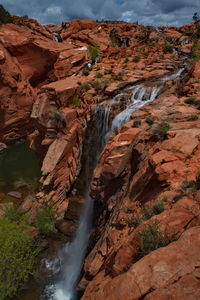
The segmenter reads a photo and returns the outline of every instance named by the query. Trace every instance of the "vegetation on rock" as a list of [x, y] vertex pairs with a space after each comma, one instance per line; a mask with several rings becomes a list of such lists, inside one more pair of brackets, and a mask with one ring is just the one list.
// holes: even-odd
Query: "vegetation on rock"
[[175, 236], [171, 236], [169, 235], [165, 232], [161, 232], [159, 228], [159, 225], [157, 221], [155, 221], [145, 226], [145, 228], [139, 233], [140, 235], [140, 245], [139, 256], [140, 258], [145, 256], [149, 254], [151, 252], [161, 247], [167, 246], [168, 244], [174, 240], [175, 240]]
[[28, 277], [32, 272], [38, 251], [34, 244], [34, 240], [26, 229], [25, 225], [22, 223], [18, 224], [14, 222], [9, 221], [6, 217], [0, 220], [0, 278], [0, 300], [7, 299], [7, 297], [11, 297], [15, 294], [21, 283], [22, 283], [28, 279]]
[[53, 207], [50, 203], [45, 202], [43, 206], [39, 208], [37, 212], [36, 223], [39, 230], [42, 234], [47, 235], [51, 232], [53, 231], [55, 224], [55, 211]]
[[9, 12], [3, 7], [4, 6], [0, 4], [0, 25], [2, 24], [13, 23], [13, 19]]

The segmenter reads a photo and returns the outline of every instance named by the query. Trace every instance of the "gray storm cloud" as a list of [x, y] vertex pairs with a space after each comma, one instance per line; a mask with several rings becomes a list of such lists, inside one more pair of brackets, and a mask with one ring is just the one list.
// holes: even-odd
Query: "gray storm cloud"
[[63, 21], [69, 21], [78, 18], [83, 19], [87, 18], [96, 20], [97, 19], [122, 20], [130, 22], [138, 21], [139, 23], [147, 25], [172, 25], [179, 26], [191, 22], [194, 12], [200, 12], [200, 0], [131, 0], [56, 0], [34, 0], [30, 1], [24, 0], [2, 0], [1, 2], [5, 7], [8, 10], [13, 14], [20, 15], [28, 15], [29, 17], [37, 19], [41, 24], [51, 23], [55, 23], [57, 24]]

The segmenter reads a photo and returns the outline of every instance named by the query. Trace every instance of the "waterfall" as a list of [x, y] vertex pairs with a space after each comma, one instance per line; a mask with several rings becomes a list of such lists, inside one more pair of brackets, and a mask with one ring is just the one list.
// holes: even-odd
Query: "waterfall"
[[72, 242], [68, 242], [63, 249], [58, 255], [54, 262], [46, 262], [46, 265], [55, 273], [59, 273], [57, 283], [46, 287], [44, 296], [42, 295], [40, 299], [46, 299], [48, 294], [48, 299], [61, 300], [72, 300], [77, 299], [76, 291], [76, 287], [88, 243], [89, 234], [91, 226], [93, 207], [93, 201], [89, 195], [89, 189], [93, 174], [94, 169], [97, 163], [98, 158], [101, 151], [106, 142], [106, 134], [108, 133], [110, 126], [109, 118], [112, 102], [97, 107], [91, 118], [89, 129], [89, 136], [86, 131], [86, 138], [89, 138], [86, 142], [86, 147], [88, 151], [85, 159], [83, 168], [85, 172], [82, 175], [84, 182], [84, 188], [82, 192], [82, 196], [85, 200], [85, 205], [81, 216], [76, 234]]
[[[68, 242], [62, 251], [58, 254], [58, 258], [53, 262], [47, 262], [55, 275], [56, 273], [58, 276], [55, 283], [46, 287], [45, 290], [45, 296], [41, 295], [40, 299], [65, 300], [77, 300], [76, 286], [79, 279], [82, 266], [88, 243], [89, 235], [92, 224], [93, 201], [90, 196], [90, 186], [93, 174], [95, 168], [100, 154], [107, 140], [114, 130], [123, 126], [130, 118], [133, 112], [139, 109], [146, 104], [154, 100], [158, 95], [164, 82], [171, 80], [178, 79], [184, 70], [180, 69], [177, 73], [162, 78], [157, 82], [155, 86], [146, 86], [143, 84], [136, 85], [126, 89], [125, 92], [120, 94], [110, 101], [98, 106], [92, 115], [90, 123], [86, 131], [86, 135], [85, 139], [86, 143], [85, 149], [83, 149], [83, 155], [85, 155], [84, 163], [82, 165], [82, 169], [85, 171], [80, 176], [84, 183], [84, 188], [82, 192], [82, 196], [85, 200], [84, 208], [79, 222], [77, 231], [72, 242]], [[118, 104], [120, 101], [120, 96], [126, 95], [127, 91], [131, 93], [126, 99], [126, 108], [114, 117], [112, 123], [110, 119], [110, 113], [112, 110], [112, 106]]]
[[131, 116], [133, 112], [137, 110], [143, 106], [147, 103], [152, 101], [155, 100], [161, 88], [161, 86], [152, 88], [150, 94], [149, 99], [148, 99], [144, 101], [143, 98], [147, 90], [143, 85], [138, 85], [140, 86], [136, 86], [131, 96], [131, 100], [128, 104], [126, 109], [118, 114], [114, 119], [112, 123], [111, 132], [112, 132], [117, 128], [119, 128], [123, 126], [123, 124], [129, 121]]

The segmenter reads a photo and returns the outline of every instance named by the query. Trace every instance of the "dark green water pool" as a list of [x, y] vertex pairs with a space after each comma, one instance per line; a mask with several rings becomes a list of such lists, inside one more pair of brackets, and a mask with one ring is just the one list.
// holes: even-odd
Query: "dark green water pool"
[[25, 143], [17, 144], [12, 146], [7, 148], [7, 149], [0, 153], [0, 200], [3, 200], [9, 192], [20, 191], [22, 194], [32, 192], [38, 188], [38, 181], [41, 175], [40, 170], [39, 163], [36, 157], [34, 152], [29, 148], [28, 142], [23, 142]]

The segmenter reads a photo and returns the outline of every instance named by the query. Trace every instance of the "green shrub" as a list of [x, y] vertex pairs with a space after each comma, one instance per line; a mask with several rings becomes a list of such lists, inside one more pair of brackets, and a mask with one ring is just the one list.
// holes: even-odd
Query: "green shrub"
[[97, 74], [96, 72], [95, 78], [102, 78], [103, 76], [103, 74], [99, 72]]
[[135, 120], [133, 123], [132, 128], [136, 128], [140, 127], [142, 123], [141, 124], [141, 120]]
[[76, 108], [80, 106], [80, 103], [81, 101], [79, 97], [74, 97], [72, 101], [73, 108], [74, 107]]
[[4, 219], [0, 219], [0, 299], [6, 299], [11, 297], [15, 295], [18, 288], [19, 288], [20, 284], [27, 280], [29, 275], [31, 274], [38, 250], [35, 249], [33, 238], [24, 232], [24, 228], [21, 225], [14, 222], [10, 222], [8, 219], [2, 218]]
[[192, 98], [188, 98], [184, 100], [185, 103], [191, 105], [196, 105], [197, 103], [197, 102], [196, 98], [190, 97]]
[[137, 215], [135, 216], [128, 217], [124, 220], [126, 224], [130, 227], [134, 227], [135, 228], [142, 223], [143, 218], [141, 217], [143, 216]]
[[140, 61], [140, 56], [135, 56], [132, 61], [136, 63]]
[[155, 221], [150, 224], [146, 225], [146, 226], [140, 234], [140, 245], [139, 256], [140, 258], [145, 256], [149, 254], [151, 252], [161, 247], [163, 247], [167, 245], [173, 240], [174, 240], [174, 237], [168, 237], [166, 233], [162, 233], [159, 228], [158, 222], [156, 221]]
[[163, 201], [157, 201], [153, 206], [153, 210], [154, 214], [157, 214], [155, 215], [159, 214], [164, 211], [164, 205]]
[[198, 120], [198, 115], [193, 114], [193, 115], [190, 116], [186, 119], [189, 121], [194, 121]]
[[43, 206], [39, 208], [37, 212], [36, 223], [39, 230], [42, 234], [47, 235], [52, 231], [53, 231], [55, 223], [55, 211], [52, 206], [52, 205], [46, 202]]
[[191, 181], [183, 181], [181, 184], [181, 188], [184, 190], [188, 189], [189, 187], [194, 193], [195, 191], [200, 189], [200, 172], [197, 172], [195, 180]]
[[157, 127], [153, 129], [153, 135], [157, 137], [160, 140], [162, 140], [166, 138], [166, 135], [168, 131], [170, 128], [169, 124], [165, 122], [161, 122], [163, 123], [160, 123]]
[[0, 4], [0, 25], [2, 24], [13, 23], [13, 19], [9, 12], [3, 7], [4, 6]]
[[90, 72], [90, 70], [87, 66], [83, 68], [82, 72], [82, 76], [88, 76]]
[[97, 57], [99, 56], [99, 47], [96, 45], [90, 46], [92, 45], [88, 46], [89, 58], [93, 61], [91, 62], [95, 62]]
[[143, 207], [142, 208], [143, 217], [145, 220], [149, 220], [154, 214], [153, 209], [151, 208], [149, 208], [145, 206]]
[[21, 222], [22, 218], [23, 218], [23, 214], [20, 210], [18, 206], [15, 204], [14, 204], [11, 206], [9, 206], [5, 204], [4, 209], [3, 207], [4, 214], [4, 218], [9, 221], [11, 222], [15, 222], [17, 223]]
[[166, 53], [173, 53], [173, 46], [168, 42], [166, 40], [163, 46], [163, 52]]
[[90, 86], [87, 82], [83, 82], [82, 84], [81, 82], [81, 86], [86, 92], [90, 90]]
[[113, 80], [118, 81], [122, 81], [123, 79], [124, 78], [120, 75], [113, 74], [112, 77]]
[[124, 64], [127, 64], [129, 62], [129, 58], [127, 56], [124, 61]]
[[91, 83], [91, 84], [94, 89], [98, 92], [102, 92], [107, 88], [109, 84], [108, 80], [98, 81], [100, 80], [96, 80]]
[[153, 125], [154, 123], [154, 118], [153, 117], [149, 117], [144, 121], [149, 125]]
[[112, 74], [112, 69], [105, 69], [104, 73], [105, 75], [108, 74]]
[[[199, 38], [195, 38], [197, 39], [194, 39], [192, 48], [191, 53], [192, 62], [194, 63], [198, 61], [200, 58], [200, 42]], [[200, 31], [199, 29], [199, 33], [200, 35]]]

